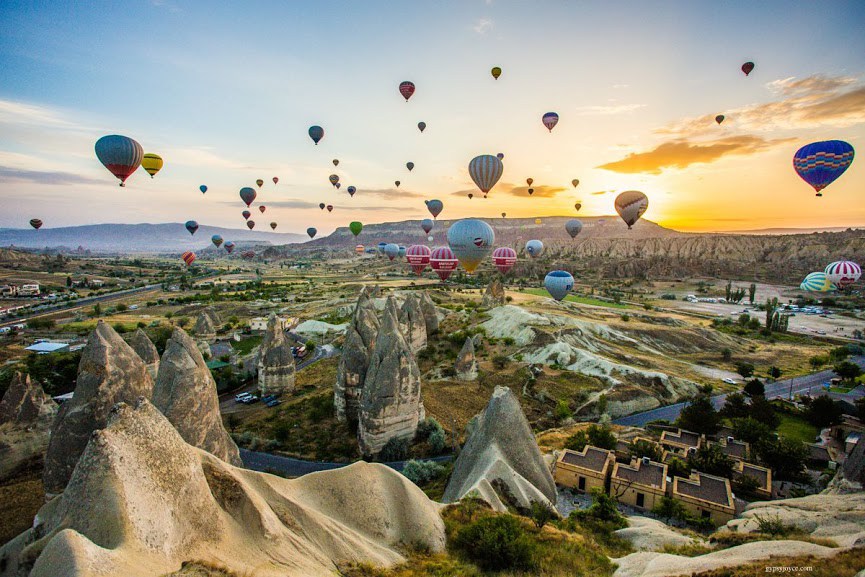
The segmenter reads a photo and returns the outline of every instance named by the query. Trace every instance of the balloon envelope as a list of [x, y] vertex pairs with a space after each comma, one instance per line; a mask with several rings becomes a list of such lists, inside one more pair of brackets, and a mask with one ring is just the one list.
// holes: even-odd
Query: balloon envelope
[[480, 190], [485, 193], [492, 189], [501, 177], [503, 172], [503, 164], [501, 160], [495, 156], [489, 155], [479, 155], [471, 160], [469, 164], [469, 173], [471, 177]]
[[277, 222], [272, 222], [270, 223], [270, 227], [273, 231], [274, 230], [277, 228], [278, 224]]
[[242, 216], [243, 216], [245, 220], [248, 220], [250, 218], [251, 214], [251, 212], [247, 210], [245, 210], [242, 212]]
[[499, 152], [499, 153], [496, 154], [496, 157], [500, 160], [502, 160], [504, 158], [504, 154]]
[[554, 112], [549, 112], [544, 114], [542, 118], [542, 122], [544, 125], [551, 132], [554, 127], [555, 127], [559, 120], [559, 115]]
[[255, 226], [255, 222], [251, 220], [248, 220], [246, 223], [248, 229], [252, 230]]
[[431, 252], [432, 252], [430, 248], [424, 245], [413, 245], [406, 250], [406, 258], [411, 268], [416, 275], [421, 275], [422, 273], [430, 262]]
[[580, 183], [579, 179], [573, 179], [571, 182], [573, 187], [576, 188], [579, 184]]
[[426, 127], [426, 123], [422, 121], [417, 124], [419, 131], [422, 132], [424, 131]]
[[427, 206], [428, 209], [435, 219], [443, 210], [443, 202], [437, 199], [433, 199], [428, 201]]
[[400, 94], [404, 97], [407, 102], [414, 93], [416, 88], [413, 82], [407, 81], [402, 81], [399, 86], [399, 90]]
[[363, 254], [365, 250], [365, 249], [364, 245], [360, 244], [357, 244], [355, 248], [355, 252], [358, 254]]
[[384, 250], [387, 245], [387, 243], [383, 242], [381, 242], [377, 244], [377, 249], [379, 253], [383, 255], [384, 254]]
[[467, 272], [472, 273], [483, 260], [488, 257], [492, 250], [496, 238], [493, 230], [485, 221], [470, 218], [457, 221], [447, 231], [448, 244]]
[[317, 125], [309, 126], [308, 133], [309, 137], [313, 140], [313, 142], [317, 145], [319, 141], [324, 137], [324, 131], [322, 127]]
[[264, 205], [260, 205], [259, 207], [259, 211], [262, 213], [264, 213], [266, 210], [266, 206]]
[[400, 186], [401, 182], [397, 180], [397, 181], [393, 182], [398, 189], [399, 187]]
[[321, 210], [324, 210], [326, 208], [326, 204], [324, 203], [320, 203], [319, 206]]
[[618, 195], [615, 201], [615, 208], [618, 214], [628, 226], [629, 230], [636, 223], [648, 208], [648, 199], [643, 192], [633, 191], [626, 191]]
[[723, 115], [717, 115], [715, 118], [716, 123], [720, 125], [725, 119], [725, 116]]
[[41, 228], [43, 225], [43, 221], [39, 219], [30, 219], [29, 223], [33, 228], [37, 230]]
[[253, 188], [249, 187], [244, 187], [240, 190], [239, 194], [243, 202], [248, 206], [250, 206], [257, 196], [257, 192]]
[[144, 154], [141, 145], [136, 141], [128, 137], [120, 135], [108, 135], [100, 138], [95, 145], [95, 151], [98, 159], [111, 173], [121, 181], [119, 186], [124, 186], [126, 180], [140, 165]]
[[354, 221], [349, 224], [349, 228], [355, 237], [359, 235], [362, 230], [363, 226], [361, 222], [355, 221]]
[[347, 187], [347, 191], [352, 197], [356, 192], [356, 187], [352, 185]]
[[275, 185], [278, 183], [279, 179], [278, 177], [273, 177], [272, 180]]
[[406, 165], [407, 168], [410, 172], [414, 167], [415, 166], [413, 162], [407, 162]]
[[263, 179], [257, 179], [256, 182], [257, 185], [260, 189], [262, 185], [263, 187], [264, 181]]
[[392, 261], [399, 255], [400, 249], [399, 245], [393, 243], [389, 243], [385, 245], [384, 250], [385, 255]]
[[549, 293], [555, 300], [560, 301], [565, 298], [572, 289], [574, 284], [574, 279], [572, 275], [566, 271], [556, 270], [547, 274], [544, 281], [545, 287]]
[[577, 211], [579, 211], [580, 210], [582, 205], [581, 202], [576, 202], [574, 206]]
[[531, 186], [533, 183], [533, 178], [529, 177], [531, 178], [527, 178], [526, 181], [527, 185]]
[[151, 178], [163, 168], [163, 160], [158, 154], [148, 153], [143, 155], [141, 163], [142, 168], [144, 168], [147, 173], [151, 175]]
[[502, 69], [499, 67], [493, 67], [491, 70], [491, 75], [495, 78], [493, 79], [498, 79], [502, 72]]
[[749, 61], [744, 63], [741, 67], [741, 69], [745, 74], [746, 76], [750, 74], [751, 70], [752, 72], [755, 67], [755, 65], [753, 62]]
[[332, 212], [333, 208], [334, 208], [333, 205], [327, 205], [326, 208], [328, 212]]
[[427, 218], [422, 220], [421, 225], [422, 230], [426, 233], [428, 233], [432, 230], [434, 226], [434, 221], [431, 219]]
[[185, 228], [193, 235], [198, 230], [199, 226], [199, 225], [195, 220], [190, 220], [185, 222]]
[[453, 252], [449, 247], [437, 247], [432, 250], [430, 261], [430, 266], [443, 282], [445, 281], [457, 267], [459, 262]]
[[399, 245], [398, 250], [399, 248], [398, 253], [399, 257], [405, 257], [407, 252], [407, 248], [405, 246]]
[[511, 247], [499, 247], [493, 252], [492, 259], [495, 266], [502, 274], [506, 274], [513, 267], [517, 260], [517, 254]]
[[229, 254], [231, 254], [235, 247], [235, 243], [233, 241], [229, 241], [224, 244], [225, 251]]
[[211, 237], [211, 240], [214, 245], [218, 248], [223, 244], [223, 239], [220, 235], [216, 234]]
[[527, 241], [525, 248], [526, 252], [533, 258], [538, 257], [543, 252], [544, 246], [542, 241], [535, 239]]
[[190, 251], [189, 251], [182, 253], [181, 257], [187, 266], [189, 266], [195, 261], [196, 257], [195, 253]]
[[565, 224], [566, 230], [571, 237], [574, 238], [582, 231], [583, 225], [581, 221], [577, 219], [569, 219]]
[[330, 183], [335, 186], [339, 181], [339, 176], [336, 174], [330, 174], [329, 179]]
[[841, 288], [845, 288], [850, 285], [858, 281], [862, 274], [861, 266], [856, 263], [851, 261], [837, 261], [828, 265], [824, 271], [830, 281]]
[[836, 289], [836, 287], [831, 281], [825, 272], [813, 272], [808, 274], [800, 285], [800, 289], [809, 292], [828, 292]]
[[200, 185], [200, 187], [199, 188], [203, 195], [208, 189], [209, 188], [205, 185]]
[[795, 153], [793, 161], [794, 168], [799, 176], [815, 189], [817, 196], [822, 196], [821, 191], [828, 186], [844, 173], [851, 164], [855, 153], [853, 148], [848, 142], [837, 140], [830, 140], [811, 143], [801, 148]]
[[309, 227], [306, 231], [308, 235], [311, 239], [314, 238], [317, 233], [317, 229], [313, 227]]

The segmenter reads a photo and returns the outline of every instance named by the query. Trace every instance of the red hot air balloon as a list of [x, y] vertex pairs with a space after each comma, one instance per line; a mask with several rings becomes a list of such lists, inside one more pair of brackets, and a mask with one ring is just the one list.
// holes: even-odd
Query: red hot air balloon
[[116, 177], [120, 180], [120, 186], [125, 186], [125, 182], [130, 175], [135, 172], [140, 165], [144, 154], [142, 146], [136, 141], [128, 137], [119, 135], [108, 135], [100, 138], [95, 145], [95, 153], [102, 164]]
[[459, 262], [452, 251], [449, 247], [437, 247], [432, 250], [430, 257], [430, 266], [443, 282], [445, 281], [457, 267]]
[[230, 254], [232, 253], [236, 245], [233, 241], [229, 241], [224, 243], [224, 247], [227, 253]]
[[418, 276], [422, 274], [426, 267], [430, 263], [431, 253], [431, 249], [424, 245], [412, 245], [406, 252], [406, 257], [409, 264], [414, 273]]
[[249, 220], [246, 222], [248, 229], [252, 230], [255, 226], [255, 222], [251, 220]]
[[517, 254], [511, 247], [500, 247], [495, 250], [492, 256], [493, 262], [496, 267], [502, 274], [506, 274], [513, 267], [517, 260]]
[[245, 220], [249, 220], [250, 216], [251, 216], [251, 212], [247, 210], [245, 210], [242, 212], [242, 216], [243, 216]]
[[43, 221], [40, 219], [30, 219], [29, 223], [33, 228], [37, 230], [41, 228], [43, 225]]
[[262, 213], [264, 213], [266, 210], [266, 206], [264, 205], [260, 205], [259, 207], [259, 211]]
[[752, 72], [755, 67], [754, 63], [750, 61], [749, 61], [742, 64], [741, 69], [746, 76], [747, 76]]
[[189, 251], [182, 253], [181, 257], [187, 266], [189, 266], [195, 261], [196, 257], [195, 253], [190, 251]]
[[413, 82], [407, 81], [403, 81], [399, 86], [399, 92], [405, 99], [407, 103], [414, 93], [416, 88]]
[[328, 212], [332, 212], [333, 208], [334, 208], [333, 205], [327, 205], [326, 207], [328, 211]]
[[278, 184], [279, 178], [277, 177], [273, 177], [272, 180], [275, 185]]

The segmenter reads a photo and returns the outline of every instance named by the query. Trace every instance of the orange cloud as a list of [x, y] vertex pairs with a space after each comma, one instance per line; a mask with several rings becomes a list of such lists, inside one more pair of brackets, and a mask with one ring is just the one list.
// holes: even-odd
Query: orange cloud
[[532, 197], [547, 198], [553, 198], [561, 192], [567, 190], [563, 187], [540, 185], [530, 187], [525, 185], [521, 186], [510, 184], [504, 184], [503, 186], [505, 189], [501, 192], [514, 196], [525, 197], [529, 197], [528, 191], [529, 187], [533, 189]]

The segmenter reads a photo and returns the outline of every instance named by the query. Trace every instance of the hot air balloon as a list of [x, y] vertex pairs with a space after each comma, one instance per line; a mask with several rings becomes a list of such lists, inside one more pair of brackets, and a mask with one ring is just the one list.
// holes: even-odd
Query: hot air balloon
[[333, 208], [334, 209], [333, 205], [327, 205], [326, 208], [328, 212], [332, 212]]
[[384, 255], [388, 257], [391, 262], [399, 255], [400, 246], [394, 243], [389, 243], [385, 245], [384, 251]]
[[262, 179], [257, 179], [256, 181], [256, 185], [260, 188], [263, 186], [264, 182], [264, 180]]
[[505, 218], [506, 217], [506, 213], [504, 212], [501, 213], [502, 218]]
[[215, 247], [219, 248], [223, 243], [223, 239], [220, 235], [216, 234], [211, 237], [211, 240]]
[[544, 246], [542, 241], [535, 239], [527, 241], [525, 248], [526, 252], [533, 258], [537, 258], [543, 252]]
[[208, 189], [209, 188], [205, 185], [200, 185], [200, 187], [199, 188], [202, 194], [206, 193], [206, 192]]
[[574, 206], [577, 211], [578, 211], [581, 209], [582, 203], [578, 201], [579, 202], [576, 202]]
[[355, 186], [352, 185], [347, 187], [347, 192], [353, 197], [357, 190]]
[[153, 178], [155, 174], [159, 172], [163, 166], [163, 160], [158, 154], [148, 153], [143, 155], [141, 162], [142, 168]]
[[828, 292], [834, 290], [837, 288], [831, 281], [826, 273], [822, 272], [813, 272], [808, 274], [800, 285], [800, 289], [809, 292]]
[[542, 224], [542, 220], [540, 218], [536, 218], [535, 220], [535, 224], [538, 225]]
[[274, 184], [274, 185], [278, 184], [279, 178], [277, 177], [273, 177], [272, 180]]
[[334, 186], [339, 182], [339, 176], [336, 174], [330, 174], [329, 179], [330, 183]]
[[332, 162], [335, 167], [339, 165], [339, 160], [337, 159], [333, 159]]
[[399, 245], [399, 246], [398, 256], [401, 258], [405, 257], [407, 253], [407, 249], [405, 246]]
[[185, 228], [189, 231], [191, 235], [194, 235], [197, 230], [198, 230], [199, 226], [199, 224], [194, 220], [190, 220], [185, 222]]
[[266, 207], [265, 205], [261, 205], [257, 208], [259, 208], [260, 213], [264, 213], [266, 211]]
[[861, 268], [857, 263], [850, 261], [837, 261], [828, 265], [824, 272], [832, 283], [843, 289], [853, 284], [858, 281], [862, 274]]
[[502, 274], [506, 274], [513, 267], [517, 260], [517, 254], [511, 247], [499, 247], [493, 252], [492, 259], [495, 266]]
[[395, 185], [398, 189], [401, 183], [398, 179], [397, 181], [394, 182]]
[[503, 70], [499, 67], [493, 67], [491, 70], [491, 75], [497, 80], [501, 74]]
[[831, 140], [811, 143], [801, 148], [795, 153], [793, 161], [794, 168], [800, 177], [814, 188], [818, 197], [822, 195], [822, 190], [828, 186], [844, 173], [851, 164], [854, 157], [854, 149], [848, 142], [837, 140]]
[[33, 228], [37, 230], [41, 228], [43, 225], [43, 221], [39, 219], [33, 219], [29, 220], [29, 223]]
[[431, 252], [432, 252], [430, 248], [424, 245], [413, 245], [406, 250], [406, 258], [412, 270], [416, 275], [420, 276], [430, 262]]
[[468, 193], [467, 195], [469, 199], [472, 199], [473, 198], [473, 194], [472, 193]]
[[224, 247], [227, 253], [230, 254], [232, 253], [235, 247], [235, 243], [233, 241], [229, 241], [224, 244]]
[[426, 126], [426, 123], [422, 121], [417, 124], [418, 128], [421, 133], [425, 130]]
[[308, 132], [309, 137], [313, 140], [316, 146], [324, 136], [324, 132], [323, 128], [317, 125], [312, 125], [314, 126], [309, 127]]
[[495, 236], [493, 229], [484, 221], [470, 218], [457, 221], [447, 231], [448, 244], [467, 272], [472, 273], [483, 260], [488, 257], [493, 247]]
[[755, 64], [749, 61], [744, 63], [741, 67], [741, 70], [746, 74], [744, 75], [748, 76], [752, 70], [755, 68]]
[[623, 192], [617, 196], [614, 204], [616, 210], [619, 215], [628, 226], [628, 229], [632, 229], [632, 225], [636, 223], [648, 208], [648, 199], [644, 193], [632, 190]]
[[378, 249], [379, 254], [384, 255], [384, 250], [387, 245], [388, 244], [384, 242], [380, 242], [377, 246], [377, 251]]
[[407, 103], [409, 99], [414, 93], [416, 88], [412, 82], [408, 81], [403, 81], [399, 86], [399, 92], [405, 99]]
[[422, 228], [424, 232], [428, 234], [433, 228], [434, 226], [434, 222], [432, 219], [426, 218], [421, 221], [421, 228]]
[[252, 230], [255, 226], [255, 222], [251, 220], [247, 220], [246, 224], [248, 228], [248, 229]]
[[339, 190], [341, 187], [341, 183], [338, 182], [334, 185], [337, 190]]
[[485, 193], [489, 192], [495, 185], [501, 177], [503, 172], [503, 164], [499, 158], [491, 155], [481, 155], [472, 159], [469, 164], [469, 173], [471, 177], [480, 190]]
[[187, 266], [189, 266], [195, 261], [196, 257], [195, 253], [190, 251], [189, 251], [182, 253], [181, 257]]
[[324, 210], [326, 206], [326, 204], [324, 203], [320, 203], [319, 206], [321, 210]]
[[306, 231], [310, 239], [314, 238], [317, 233], [317, 229], [312, 227], [306, 229]]
[[579, 179], [573, 179], [571, 182], [573, 187], [576, 188], [579, 184], [580, 183]]
[[716, 123], [720, 125], [725, 119], [725, 116], [723, 115], [717, 115], [715, 118]]
[[407, 161], [406, 166], [409, 171], [412, 171], [414, 167], [414, 163], [412, 162], [408, 162]]
[[427, 207], [429, 211], [435, 219], [443, 210], [443, 202], [437, 199], [428, 200]]
[[250, 216], [251, 216], [251, 212], [247, 210], [245, 210], [242, 212], [242, 216], [243, 216], [245, 220], [249, 220]]
[[570, 273], [560, 270], [555, 270], [547, 274], [544, 281], [545, 287], [549, 293], [555, 300], [559, 301], [563, 300], [572, 289], [574, 284], [574, 278]]
[[427, 238], [427, 239], [429, 242], [433, 242], [434, 238], [432, 235], [429, 235]]
[[273, 231], [274, 230], [277, 228], [278, 224], [277, 222], [272, 222], [270, 223], [270, 227]]
[[430, 258], [430, 266], [435, 273], [439, 276], [440, 280], [445, 281], [457, 267], [459, 262], [450, 248], [446, 247], [437, 247], [432, 250]]
[[143, 155], [143, 149], [138, 142], [125, 136], [117, 135], [108, 135], [100, 138], [95, 145], [95, 151], [98, 159], [112, 174], [120, 180], [120, 186], [125, 186], [125, 181], [140, 166]]
[[243, 202], [249, 207], [254, 200], [257, 196], [257, 192], [253, 188], [249, 187], [245, 187], [240, 190], [239, 194]]
[[534, 190], [533, 188], [528, 188], [527, 191], [530, 196], [533, 194]]
[[502, 160], [504, 158], [504, 154], [500, 152], [496, 154], [496, 157], [500, 160]]
[[548, 112], [543, 115], [542, 120], [543, 125], [551, 132], [554, 127], [555, 127], [559, 120], [559, 115], [554, 112]]
[[569, 219], [565, 224], [565, 228], [568, 233], [572, 239], [576, 237], [581, 231], [583, 227], [583, 225], [581, 221], [577, 219]]
[[357, 244], [359, 245], [356, 245], [355, 250], [356, 254], [360, 254], [359, 255], [364, 253], [365, 249], [364, 245], [361, 244]]
[[255, 252], [251, 250], [248, 250], [241, 253], [242, 258], [249, 260], [250, 260], [255, 257]]
[[362, 223], [357, 221], [354, 221], [349, 224], [349, 228], [352, 233], [356, 238], [361, 232], [363, 227]]
[[526, 179], [526, 182], [529, 187], [530, 186], [533, 184], [533, 178], [530, 177]]

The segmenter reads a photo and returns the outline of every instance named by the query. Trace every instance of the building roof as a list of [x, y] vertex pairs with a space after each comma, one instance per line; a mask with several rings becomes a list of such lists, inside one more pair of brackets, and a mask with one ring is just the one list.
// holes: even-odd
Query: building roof
[[722, 438], [717, 444], [723, 453], [738, 460], [744, 460], [747, 456], [749, 445], [748, 443], [734, 439], [726, 438]]
[[825, 446], [812, 444], [808, 444], [807, 446], [809, 453], [809, 459], [816, 461], [827, 461], [827, 462], [831, 460], [831, 456], [828, 450]]
[[733, 468], [733, 477], [735, 478], [747, 476], [755, 478], [758, 482], [760, 488], [766, 489], [770, 489], [770, 472], [767, 468], [742, 461], [741, 461]]
[[666, 431], [662, 432], [661, 439], [661, 443], [673, 443], [683, 445], [689, 447], [699, 447], [700, 443], [700, 435], [696, 433], [679, 429], [677, 432]]
[[693, 472], [691, 478], [687, 479], [676, 477], [674, 479], [674, 493], [687, 497], [698, 499], [727, 507], [733, 507], [732, 496], [728, 480], [723, 478], [705, 474], [700, 472]]
[[619, 463], [614, 467], [613, 478], [633, 483], [660, 488], [664, 488], [666, 481], [666, 465], [652, 461], [647, 463], [640, 459], [634, 459], [629, 466]]
[[43, 341], [30, 346], [25, 349], [26, 350], [39, 353], [46, 353], [55, 352], [69, 348], [69, 343], [63, 343]]
[[609, 459], [610, 451], [586, 445], [581, 453], [567, 449], [564, 450], [560, 460], [565, 463], [571, 465], [598, 472], [603, 472]]

